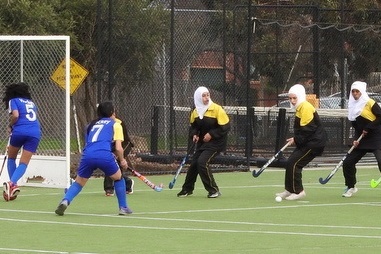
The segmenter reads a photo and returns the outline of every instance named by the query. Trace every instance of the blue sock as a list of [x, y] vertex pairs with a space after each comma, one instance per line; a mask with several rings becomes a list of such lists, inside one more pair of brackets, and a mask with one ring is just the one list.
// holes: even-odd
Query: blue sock
[[17, 184], [18, 180], [25, 174], [27, 166], [28, 165], [24, 163], [20, 163], [18, 167], [15, 170], [10, 178], [10, 181], [15, 184]]
[[8, 157], [7, 165], [9, 178], [11, 178], [14, 173], [16, 169], [16, 160], [12, 158], [13, 159], [9, 158]]
[[126, 185], [124, 179], [120, 179], [122, 180], [114, 181], [114, 183], [115, 193], [117, 198], [119, 207], [127, 207], [127, 202], [126, 189]]
[[67, 200], [69, 204], [70, 204], [75, 197], [80, 193], [83, 187], [78, 183], [77, 182], [73, 182], [73, 183], [69, 188], [66, 193], [63, 199], [63, 200]]

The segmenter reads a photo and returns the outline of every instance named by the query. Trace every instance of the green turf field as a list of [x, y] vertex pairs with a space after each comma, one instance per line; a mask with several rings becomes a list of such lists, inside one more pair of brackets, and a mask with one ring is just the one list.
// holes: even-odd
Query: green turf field
[[[184, 179], [184, 175], [180, 175], [173, 190], [165, 189], [161, 192], [155, 192], [134, 176], [135, 184], [134, 193], [128, 196], [128, 202], [134, 213], [128, 216], [118, 216], [116, 197], [105, 197], [103, 191], [103, 179], [91, 179], [81, 193], [67, 209], [64, 217], [56, 216], [54, 211], [63, 194], [64, 190], [26, 187], [21, 187], [21, 193], [17, 200], [10, 202], [0, 201], [0, 220], [1, 226], [0, 253], [294, 253], [376, 253], [381, 247], [381, 187], [370, 189], [369, 180], [380, 177], [377, 169], [361, 167], [358, 170], [358, 184], [359, 192], [352, 198], [341, 198], [344, 187], [341, 168], [326, 186], [318, 183], [318, 178], [327, 176], [331, 169], [319, 170], [306, 169], [303, 174], [304, 183], [307, 196], [303, 201], [289, 201], [275, 202], [274, 194], [283, 190], [284, 175], [282, 170], [268, 169], [257, 178], [253, 178], [250, 172], [224, 173], [214, 174], [223, 196], [216, 199], [206, 199], [206, 193], [199, 180], [193, 195], [185, 198], [175, 197]], [[163, 182], [166, 188], [173, 177], [172, 175], [147, 176], [154, 183]]]

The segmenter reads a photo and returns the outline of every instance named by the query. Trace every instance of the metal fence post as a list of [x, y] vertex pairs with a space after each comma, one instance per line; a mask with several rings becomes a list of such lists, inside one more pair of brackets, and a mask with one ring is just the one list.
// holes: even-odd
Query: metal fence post
[[151, 136], [150, 153], [153, 154], [157, 154], [158, 152], [158, 135], [159, 129], [158, 125], [159, 111], [159, 105], [158, 107], [157, 105], [153, 107], [153, 115], [151, 121]]

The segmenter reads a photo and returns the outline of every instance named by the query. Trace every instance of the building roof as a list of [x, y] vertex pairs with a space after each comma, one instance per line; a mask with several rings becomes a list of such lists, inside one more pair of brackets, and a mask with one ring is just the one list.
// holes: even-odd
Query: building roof
[[[223, 52], [221, 51], [206, 50], [197, 55], [196, 58], [192, 61], [191, 66], [191, 68], [208, 69], [223, 69]], [[226, 81], [229, 83], [233, 81], [234, 81], [234, 74], [235, 70], [234, 61], [235, 61], [233, 53], [227, 53], [226, 56]], [[238, 58], [238, 64], [239, 72], [242, 72], [242, 64], [240, 60]]]

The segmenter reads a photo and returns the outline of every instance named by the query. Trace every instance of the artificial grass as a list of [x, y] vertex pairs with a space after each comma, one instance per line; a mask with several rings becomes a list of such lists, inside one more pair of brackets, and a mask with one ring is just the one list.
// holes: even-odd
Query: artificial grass
[[155, 192], [135, 177], [134, 193], [128, 196], [128, 202], [134, 213], [127, 216], [118, 216], [117, 197], [105, 197], [103, 190], [103, 179], [97, 178], [91, 179], [79, 195], [68, 208], [63, 217], [54, 215], [54, 210], [63, 196], [63, 190], [59, 189], [21, 187], [20, 196], [13, 202], [0, 201], [0, 217], [2, 233], [0, 244], [0, 253], [202, 253], [363, 253], [367, 251], [373, 251], [381, 246], [381, 227], [377, 224], [381, 207], [381, 187], [372, 189], [369, 184], [370, 179], [379, 177], [378, 168], [364, 168], [358, 169], [358, 184], [359, 192], [351, 198], [340, 197], [345, 187], [341, 170], [325, 186], [319, 183], [317, 178], [326, 176], [331, 169], [319, 170], [306, 169], [303, 173], [304, 184], [307, 197], [300, 201], [289, 201], [275, 202], [275, 193], [283, 190], [284, 174], [282, 170], [268, 169], [257, 178], [253, 178], [250, 172], [215, 173], [215, 177], [222, 193], [221, 197], [214, 199], [208, 199], [199, 179], [193, 195], [185, 198], [175, 197], [184, 179], [184, 175], [180, 175], [173, 190], [167, 188], [174, 175], [147, 176], [151, 181], [157, 184], [163, 181], [165, 189], [161, 192]]

